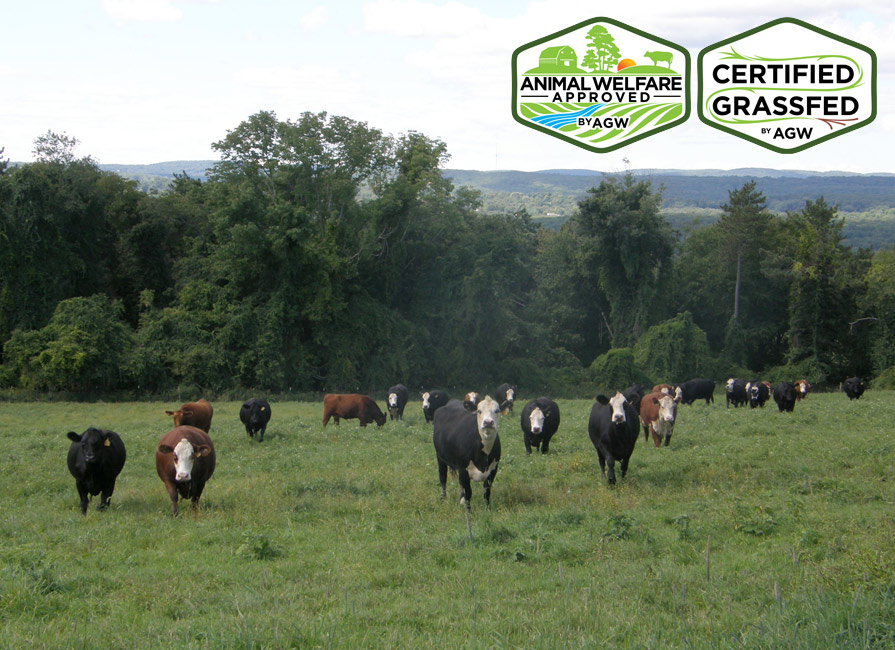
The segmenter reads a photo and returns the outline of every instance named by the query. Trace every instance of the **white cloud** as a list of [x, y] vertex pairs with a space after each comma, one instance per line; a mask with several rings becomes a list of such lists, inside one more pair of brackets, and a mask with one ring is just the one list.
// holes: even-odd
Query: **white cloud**
[[319, 6], [312, 11], [302, 16], [300, 20], [300, 25], [303, 29], [310, 30], [319, 29], [327, 22], [329, 15], [327, 8], [324, 6]]
[[490, 22], [489, 18], [476, 8], [466, 6], [458, 2], [449, 2], [443, 5], [437, 5], [416, 0], [380, 0], [363, 6], [364, 27], [367, 31], [399, 36], [424, 37], [457, 36], [479, 29]]
[[181, 20], [182, 12], [179, 8], [172, 6], [171, 0], [103, 0], [104, 11], [114, 18], [125, 21], [168, 22], [175, 22]]

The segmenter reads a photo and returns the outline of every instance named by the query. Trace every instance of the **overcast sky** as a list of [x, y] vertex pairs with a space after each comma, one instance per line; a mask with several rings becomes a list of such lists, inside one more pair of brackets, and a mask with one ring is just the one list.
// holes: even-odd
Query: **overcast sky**
[[[717, 168], [758, 167], [895, 173], [895, 3], [767, 0], [723, 4], [713, 0], [611, 3], [495, 1], [377, 0], [321, 3], [289, 0], [2, 0], [4, 55], [0, 62], [0, 146], [12, 161], [31, 161], [34, 138], [50, 130], [80, 139], [76, 154], [107, 163], [145, 163], [216, 158], [210, 145], [259, 110], [274, 110], [280, 119], [296, 119], [306, 111], [343, 115], [394, 135], [414, 130], [444, 141], [452, 157], [447, 167], [478, 170], [576, 168], [613, 172], [624, 168]], [[694, 109], [687, 123], [610, 153], [592, 153], [515, 123], [511, 113], [511, 55], [521, 45], [597, 16], [608, 17], [689, 48], [694, 68], [700, 49], [779, 17], [795, 17], [874, 49], [878, 65], [878, 113], [874, 123], [796, 154], [778, 154], [701, 124]]]

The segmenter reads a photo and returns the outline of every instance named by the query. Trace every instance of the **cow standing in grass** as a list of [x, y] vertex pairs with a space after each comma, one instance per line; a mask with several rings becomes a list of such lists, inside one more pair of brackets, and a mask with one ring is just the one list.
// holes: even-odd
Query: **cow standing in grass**
[[459, 400], [452, 400], [435, 412], [433, 440], [438, 468], [442, 500], [446, 495], [447, 468], [457, 472], [461, 493], [461, 503], [469, 510], [471, 497], [471, 480], [483, 483], [485, 505], [490, 507], [491, 487], [496, 475], [501, 454], [501, 448], [498, 432], [500, 404], [486, 395], [478, 404], [475, 411], [469, 412]]
[[612, 485], [616, 484], [615, 461], [619, 460], [622, 478], [626, 475], [630, 457], [633, 452], [639, 432], [638, 416], [635, 410], [619, 391], [610, 399], [603, 395], [599, 395], [591, 410], [588, 422], [588, 433], [593, 445], [597, 451], [602, 475], [607, 477], [608, 484]]
[[530, 455], [532, 447], [539, 449], [542, 454], [548, 454], [550, 440], [556, 432], [560, 424], [560, 413], [558, 405], [552, 400], [546, 397], [541, 397], [527, 403], [522, 411], [520, 421], [526, 453]]
[[80, 512], [86, 514], [89, 498], [101, 493], [101, 498], [96, 510], [102, 510], [108, 507], [114, 490], [116, 480], [125, 463], [126, 457], [125, 447], [119, 435], [115, 432], [90, 427], [81, 435], [71, 431], [66, 435], [72, 442], [69, 449], [67, 461], [69, 470], [76, 481], [76, 485], [80, 498]]
[[191, 426], [178, 426], [164, 434], [156, 448], [156, 465], [157, 473], [164, 484], [172, 504], [172, 516], [178, 515], [178, 497], [191, 500], [193, 509], [196, 509], [206, 483], [214, 473], [216, 462], [215, 450], [210, 437], [205, 431]]

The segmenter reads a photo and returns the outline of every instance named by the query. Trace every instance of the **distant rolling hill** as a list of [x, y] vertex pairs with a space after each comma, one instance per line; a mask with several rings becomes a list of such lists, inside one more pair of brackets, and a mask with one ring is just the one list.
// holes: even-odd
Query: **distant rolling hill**
[[[850, 243], [857, 246], [895, 245], [895, 173], [859, 174], [835, 171], [821, 172], [748, 168], [727, 170], [706, 169], [702, 170], [650, 169], [632, 171], [636, 176], [650, 180], [662, 191], [663, 209], [673, 226], [681, 230], [711, 223], [719, 217], [721, 206], [729, 200], [729, 192], [753, 180], [766, 198], [769, 209], [776, 212], [801, 209], [807, 201], [823, 197], [829, 204], [838, 206], [846, 221], [845, 233]], [[532, 172], [445, 169], [443, 174], [457, 186], [468, 186], [481, 191], [484, 212], [504, 213], [524, 210], [547, 227], [558, 228], [577, 208], [578, 201], [585, 197], [588, 189], [599, 185], [606, 174], [600, 171], [577, 169], [557, 169]], [[185, 173], [192, 178], [205, 179], [215, 160], [165, 162], [147, 165], [99, 165], [104, 169], [138, 181], [143, 191], [163, 191], [176, 174]]]

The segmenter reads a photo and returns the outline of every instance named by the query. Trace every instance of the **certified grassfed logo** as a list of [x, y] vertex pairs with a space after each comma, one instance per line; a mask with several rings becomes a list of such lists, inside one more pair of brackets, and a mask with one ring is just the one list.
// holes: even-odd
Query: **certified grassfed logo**
[[689, 52], [682, 47], [609, 18], [594, 18], [524, 45], [514, 51], [512, 59], [513, 92], [512, 109], [514, 119], [525, 126], [595, 152], [609, 152], [684, 122], [689, 116]]
[[876, 57], [871, 49], [793, 18], [781, 18], [708, 47], [700, 52], [698, 59], [699, 83], [698, 115], [705, 124], [745, 139], [780, 153], [797, 152], [871, 123], [876, 114]]

